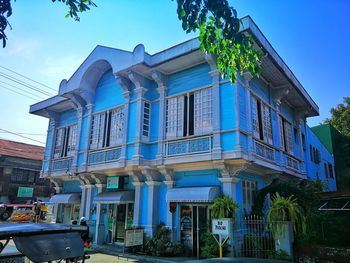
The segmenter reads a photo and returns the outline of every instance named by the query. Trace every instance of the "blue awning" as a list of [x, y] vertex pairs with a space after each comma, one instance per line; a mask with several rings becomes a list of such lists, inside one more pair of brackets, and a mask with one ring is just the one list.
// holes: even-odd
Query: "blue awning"
[[102, 203], [127, 203], [134, 202], [135, 195], [134, 191], [130, 190], [131, 191], [124, 191], [108, 192], [104, 192], [100, 193], [95, 196], [93, 201], [95, 202]]
[[55, 203], [72, 204], [80, 204], [81, 202], [81, 195], [78, 193], [72, 193], [70, 194], [57, 194], [51, 197], [49, 201], [51, 203]]
[[219, 187], [215, 186], [210, 186], [212, 187], [191, 187], [177, 188], [173, 188], [168, 190], [166, 196], [166, 201], [169, 202], [189, 202], [196, 203], [201, 202], [199, 203], [208, 202], [213, 202], [214, 199], [220, 195], [220, 191]]

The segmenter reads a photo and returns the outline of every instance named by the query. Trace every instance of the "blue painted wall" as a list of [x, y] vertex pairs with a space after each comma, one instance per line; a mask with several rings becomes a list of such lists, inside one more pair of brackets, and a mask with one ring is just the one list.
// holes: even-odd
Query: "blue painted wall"
[[236, 127], [235, 118], [235, 108], [234, 106], [236, 102], [234, 94], [234, 90], [238, 87], [232, 85], [231, 83], [227, 83], [220, 85], [220, 115], [221, 129], [223, 130], [232, 129]]
[[78, 119], [77, 118], [76, 110], [74, 109], [70, 109], [72, 110], [63, 111], [65, 112], [60, 113], [59, 118], [59, 122], [58, 126], [66, 126], [74, 124], [76, 124]]
[[109, 70], [103, 75], [97, 85], [95, 92], [95, 98], [93, 112], [96, 112], [104, 110], [115, 107], [120, 104], [124, 103], [124, 97], [122, 96], [123, 90], [117, 82], [111, 70]]
[[167, 208], [168, 210], [166, 199], [167, 185], [163, 183], [161, 183], [159, 190], [159, 202], [158, 207], [159, 219], [159, 223], [164, 222], [162, 223], [166, 223], [167, 217]]
[[205, 186], [219, 186], [220, 184], [219, 180], [218, 179], [219, 173], [218, 171], [213, 169], [214, 170], [198, 170], [194, 171], [178, 172], [175, 173], [175, 181], [176, 179], [175, 186], [178, 187], [184, 187]]
[[168, 77], [168, 95], [173, 95], [201, 87], [205, 85], [211, 84], [211, 78], [208, 73], [211, 71], [209, 65], [206, 63], [199, 65], [173, 74]]
[[147, 221], [148, 203], [148, 186], [145, 184], [143, 184], [141, 188], [141, 202], [140, 206], [141, 206], [140, 220], [140, 224], [143, 225], [147, 225]]
[[77, 180], [71, 180], [69, 181], [64, 181], [63, 184], [63, 192], [66, 193], [78, 193], [82, 192], [82, 189], [80, 187], [80, 182]]

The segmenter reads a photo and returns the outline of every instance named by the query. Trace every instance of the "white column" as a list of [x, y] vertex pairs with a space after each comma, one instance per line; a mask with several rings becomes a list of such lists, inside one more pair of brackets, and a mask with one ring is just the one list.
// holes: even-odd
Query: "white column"
[[213, 142], [212, 155], [213, 159], [221, 159], [222, 157], [221, 136], [221, 125], [220, 116], [221, 118], [220, 109], [220, 90], [219, 83], [220, 75], [219, 71], [216, 69], [210, 72], [210, 74], [212, 79], [213, 87], [212, 85], [213, 113]]
[[84, 216], [86, 203], [86, 185], [81, 185], [80, 188], [82, 189], [81, 198], [81, 202], [80, 206], [79, 215], [80, 218]]
[[159, 190], [160, 182], [156, 181], [146, 181], [146, 183], [148, 187], [148, 203], [147, 220], [147, 224], [145, 228], [145, 233], [152, 237], [154, 233], [155, 228], [158, 223], [159, 215]]
[[92, 202], [92, 190], [94, 186], [95, 185], [88, 184], [90, 185], [85, 185], [85, 196], [86, 194], [85, 203], [85, 215], [84, 215], [87, 220], [91, 219], [90, 218], [90, 214]]
[[88, 164], [88, 152], [90, 144], [91, 129], [92, 121], [92, 116], [93, 104], [88, 104], [86, 105], [87, 113], [87, 120], [88, 126], [87, 124], [88, 129], [85, 135], [83, 136], [87, 136], [84, 138], [85, 140], [86, 149], [84, 151], [84, 159], [83, 166], [84, 164], [86, 168]]
[[164, 153], [165, 127], [165, 94], [167, 89], [165, 86], [161, 86], [157, 88], [160, 96], [159, 99], [159, 112], [158, 131], [158, 147], [156, 159], [158, 164], [162, 164], [163, 162]]
[[224, 195], [227, 196], [231, 197], [234, 200], [232, 201], [236, 201], [236, 185], [239, 181], [240, 180], [236, 177], [221, 177], [219, 179], [222, 184], [222, 190]]
[[142, 113], [143, 111], [143, 102], [142, 98], [144, 93], [147, 90], [140, 86], [141, 87], [136, 88], [137, 99], [136, 120], [136, 125], [135, 130], [136, 128], [135, 137], [136, 137], [135, 144], [134, 153], [132, 158], [135, 165], [137, 165], [140, 163], [140, 159], [143, 157], [141, 153], [141, 144], [142, 132], [141, 134], [143, 119]]
[[129, 116], [130, 98], [130, 91], [124, 91], [123, 94], [124, 99], [125, 97], [124, 120], [124, 130], [122, 146], [121, 151], [120, 162], [125, 166], [126, 159], [127, 145], [128, 132]]
[[[96, 205], [96, 228], [94, 244], [102, 244], [104, 241], [104, 226], [102, 222], [101, 221], [101, 203], [98, 202]], [[98, 189], [98, 193], [104, 192], [103, 191], [103, 189], [105, 185], [101, 184], [97, 184], [95, 185]]]
[[[171, 213], [170, 210], [169, 203], [167, 203], [167, 214], [166, 225], [169, 230], [170, 228], [171, 234], [171, 241], [174, 242], [175, 240], [175, 236], [176, 228], [174, 224], [174, 213]], [[167, 186], [167, 190], [173, 188], [175, 182], [173, 181], [164, 181], [164, 182]]]
[[79, 151], [80, 142], [81, 134], [82, 121], [83, 113], [83, 109], [84, 108], [80, 107], [76, 109], [77, 113], [78, 123], [77, 121], [77, 125], [76, 142], [75, 153], [73, 157], [72, 166], [72, 167], [74, 170], [77, 166]]
[[141, 204], [141, 188], [144, 183], [142, 182], [133, 182], [133, 184], [135, 187], [135, 196], [134, 211], [133, 224], [135, 227], [139, 227], [140, 225]]

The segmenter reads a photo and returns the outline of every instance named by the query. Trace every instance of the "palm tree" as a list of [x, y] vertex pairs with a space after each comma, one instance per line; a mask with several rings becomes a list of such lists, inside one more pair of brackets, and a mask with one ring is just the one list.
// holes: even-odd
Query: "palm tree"
[[305, 233], [306, 229], [306, 218], [303, 210], [299, 205], [296, 198], [292, 195], [288, 197], [284, 197], [279, 195], [277, 192], [273, 198], [272, 197], [272, 202], [267, 215], [267, 220], [269, 227], [272, 232], [273, 236], [277, 239], [284, 236], [286, 230], [285, 225], [286, 227], [286, 222], [290, 221], [292, 225], [295, 232], [299, 231]]
[[236, 210], [240, 209], [239, 208], [239, 205], [235, 202], [234, 202], [232, 198], [227, 196], [225, 196], [220, 198], [216, 198], [213, 203], [210, 207], [211, 213], [213, 218], [219, 218], [217, 219], [224, 218], [231, 218], [235, 219], [236, 217]]

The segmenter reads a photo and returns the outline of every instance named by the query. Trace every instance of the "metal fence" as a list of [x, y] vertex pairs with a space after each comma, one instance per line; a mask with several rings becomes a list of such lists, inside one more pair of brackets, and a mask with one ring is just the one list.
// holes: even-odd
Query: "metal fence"
[[238, 219], [235, 225], [233, 236], [234, 257], [245, 257], [264, 258], [268, 258], [275, 250], [275, 243], [271, 233], [268, 229], [266, 221], [263, 217], [253, 215], [251, 216]]

